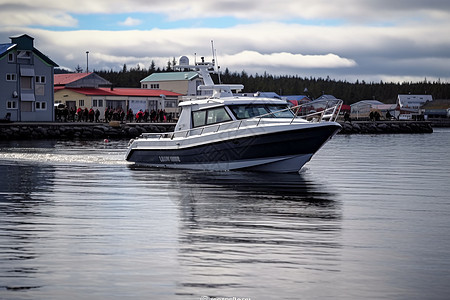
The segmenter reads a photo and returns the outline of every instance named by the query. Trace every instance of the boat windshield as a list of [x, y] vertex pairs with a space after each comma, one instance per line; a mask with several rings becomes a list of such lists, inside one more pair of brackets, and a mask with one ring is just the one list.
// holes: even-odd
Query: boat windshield
[[267, 118], [292, 118], [293, 114], [291, 110], [287, 109], [287, 105], [261, 104], [248, 104], [244, 105], [230, 105], [229, 107], [237, 119], [244, 119], [256, 117], [263, 115]]

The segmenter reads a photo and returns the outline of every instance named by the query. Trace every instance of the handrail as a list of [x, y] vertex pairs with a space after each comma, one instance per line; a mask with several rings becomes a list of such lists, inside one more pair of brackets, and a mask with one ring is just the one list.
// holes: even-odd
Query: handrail
[[[290, 110], [292, 112], [293, 116], [289, 123], [292, 124], [297, 119], [305, 120], [312, 123], [327, 122], [335, 122], [337, 119], [341, 109], [343, 101], [339, 99], [335, 99], [331, 100], [323, 100], [313, 101], [277, 111], [246, 119], [235, 120], [230, 122], [214, 124], [200, 128], [196, 128], [179, 131], [162, 133], [142, 133], [140, 137], [147, 138], [157, 138], [159, 139], [167, 137], [172, 139], [177, 136], [181, 136], [188, 137], [193, 131], [200, 130], [200, 133], [194, 135], [202, 135], [205, 131], [208, 132], [210, 128], [212, 132], [218, 132], [222, 125], [228, 125], [227, 128], [233, 128], [236, 124], [238, 129], [245, 123], [252, 124], [255, 126], [260, 126], [262, 119]], [[298, 115], [304, 110], [309, 110], [305, 115]], [[320, 107], [319, 103], [325, 102], [325, 108]], [[216, 130], [212, 129], [216, 127]]]

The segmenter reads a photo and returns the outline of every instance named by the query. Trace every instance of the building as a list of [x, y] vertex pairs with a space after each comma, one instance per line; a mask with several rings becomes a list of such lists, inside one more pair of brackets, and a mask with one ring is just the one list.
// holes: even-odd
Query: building
[[397, 100], [397, 104], [399, 105], [400, 109], [406, 108], [407, 109], [417, 109], [417, 110], [422, 107], [425, 103], [433, 101], [432, 95], [405, 95], [399, 94]]
[[433, 101], [432, 95], [409, 95], [411, 94], [405, 95], [399, 94], [397, 100], [397, 107], [399, 111], [398, 119], [405, 120], [420, 120], [424, 118], [424, 115], [422, 114], [421, 107], [427, 103]]
[[106, 108], [117, 109], [121, 108], [127, 111], [130, 107], [134, 113], [140, 110], [164, 110], [174, 118], [178, 116], [178, 103], [180, 94], [164, 90], [156, 89], [124, 88], [113, 88], [110, 82], [106, 80], [94, 73], [73, 73], [69, 74], [55, 74], [55, 103], [61, 103], [66, 105], [69, 109], [74, 108], [91, 108], [100, 110], [100, 118], [104, 118], [104, 112]]
[[10, 37], [12, 43], [0, 44], [0, 119], [9, 116], [11, 121], [54, 121], [54, 96], [53, 91], [54, 67], [58, 67], [58, 65], [34, 47], [34, 38], [25, 34], [17, 37]]
[[437, 99], [433, 101], [426, 103], [421, 107], [421, 111], [424, 115], [425, 119], [431, 120], [434, 119], [445, 119], [450, 118], [450, 99]]
[[351, 117], [354, 119], [370, 119], [370, 112], [378, 112], [384, 119], [388, 111], [390, 115], [395, 117], [398, 116], [398, 111], [396, 110], [397, 106], [396, 104], [385, 104], [377, 100], [363, 100], [350, 105], [351, 113]]
[[59, 74], [55, 74], [54, 79], [54, 87], [80, 88], [92, 88], [107, 87], [111, 87], [112, 83], [101, 77], [92, 71], [87, 73], [75, 73]]
[[201, 95], [197, 88], [198, 86], [203, 84], [203, 80], [197, 72], [189, 71], [187, 72], [176, 72], [154, 73], [141, 80], [141, 88], [146, 89], [166, 90], [188, 96], [192, 96]]

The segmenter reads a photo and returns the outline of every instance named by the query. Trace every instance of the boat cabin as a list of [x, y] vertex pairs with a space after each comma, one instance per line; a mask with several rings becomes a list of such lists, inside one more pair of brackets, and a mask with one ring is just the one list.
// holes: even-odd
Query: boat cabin
[[288, 118], [292, 119], [294, 115], [291, 110], [289, 110], [286, 102], [282, 100], [272, 99], [258, 99], [256, 102], [253, 97], [236, 99], [234, 98], [226, 99], [202, 100], [183, 102], [179, 104], [182, 109], [175, 131], [187, 130], [210, 125], [262, 116], [266, 118]]

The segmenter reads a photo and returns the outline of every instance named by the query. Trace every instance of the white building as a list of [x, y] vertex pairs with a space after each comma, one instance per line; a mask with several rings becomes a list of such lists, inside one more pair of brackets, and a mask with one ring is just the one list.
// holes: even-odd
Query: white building
[[426, 103], [426, 102], [433, 101], [432, 95], [403, 95], [399, 94], [397, 99], [397, 103], [398, 103], [400, 108], [418, 109]]

